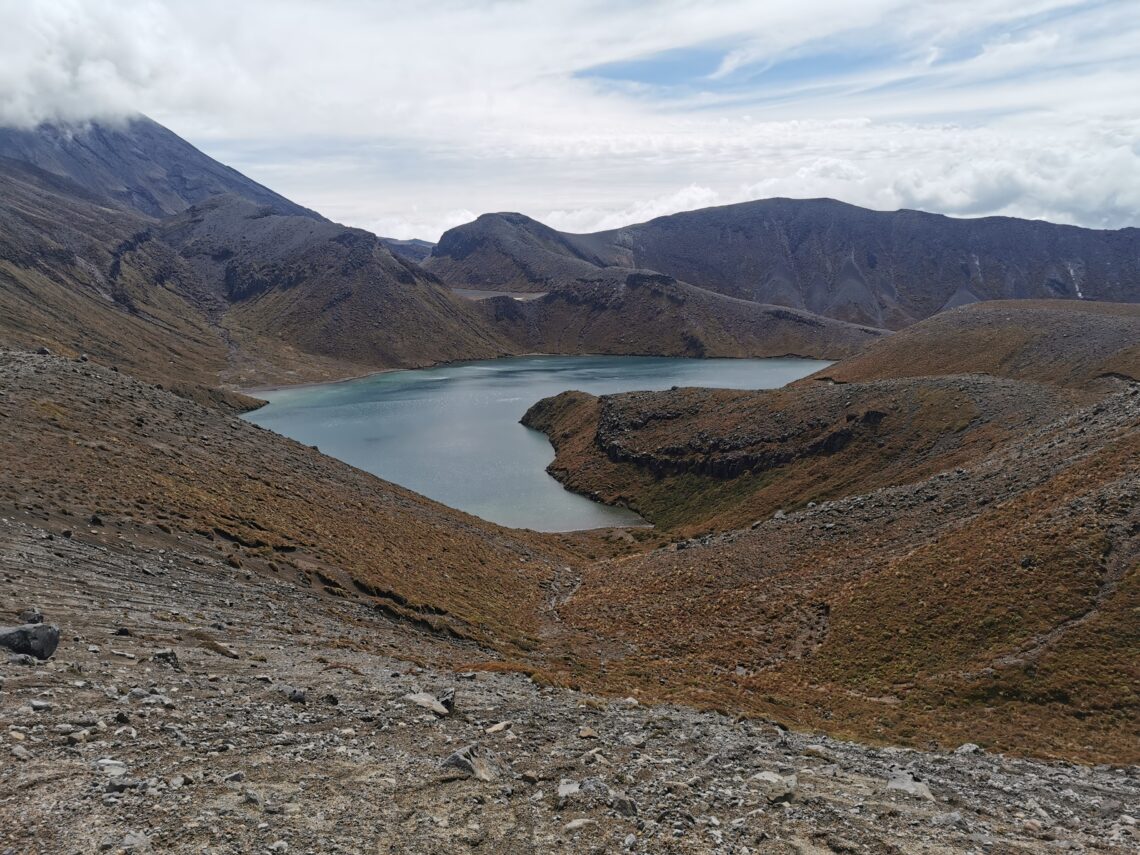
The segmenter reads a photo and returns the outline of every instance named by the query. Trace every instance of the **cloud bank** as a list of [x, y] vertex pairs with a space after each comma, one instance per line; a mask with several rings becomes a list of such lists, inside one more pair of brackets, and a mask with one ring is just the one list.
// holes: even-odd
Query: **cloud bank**
[[1140, 4], [1038, 0], [934, 2], [808, 0], [762, 3], [751, 0], [670, 0], [666, 2], [447, 0], [417, 8], [395, 2], [268, 0], [178, 2], [174, 0], [0, 0], [0, 124], [30, 126], [43, 121], [105, 120], [144, 111], [217, 157], [304, 204], [337, 219], [396, 237], [430, 238], [474, 212], [517, 209], [562, 228], [590, 232], [689, 208], [773, 195], [828, 196], [875, 208], [909, 207], [967, 216], [1007, 213], [1108, 228], [1140, 224], [1140, 109], [1134, 90], [1140, 75]]

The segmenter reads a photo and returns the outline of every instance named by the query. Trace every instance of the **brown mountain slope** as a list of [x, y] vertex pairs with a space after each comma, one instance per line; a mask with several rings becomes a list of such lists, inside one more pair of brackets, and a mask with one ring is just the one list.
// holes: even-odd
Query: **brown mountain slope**
[[653, 270], [706, 289], [752, 301], [794, 307], [831, 317], [877, 327], [900, 328], [945, 309], [981, 300], [1047, 298], [1140, 302], [1140, 228], [1104, 231], [1009, 218], [957, 219], [914, 211], [877, 212], [827, 199], [769, 199], [675, 214], [615, 230], [583, 235], [562, 234], [520, 214], [490, 214], [447, 232], [424, 264], [454, 286], [502, 290], [546, 290], [581, 276], [590, 265]]
[[[861, 354], [784, 389], [770, 392], [683, 390], [593, 398], [572, 392], [535, 405], [526, 421], [549, 432], [559, 454], [551, 470], [575, 489], [632, 505], [679, 533], [720, 532], [587, 568], [576, 595], [560, 610], [566, 635], [562, 672], [586, 686], [638, 686], [646, 694], [772, 714], [837, 732], [916, 744], [975, 741], [1001, 749], [1094, 759], [1140, 759], [1140, 742], [1131, 724], [1140, 712], [1140, 633], [1134, 618], [1140, 592], [1140, 384], [1102, 372], [1131, 355], [1137, 340], [1133, 307], [1018, 304], [974, 308], [929, 320], [896, 336], [924, 343], [910, 355], [920, 365], [928, 356], [946, 369], [989, 366], [1010, 376], [958, 375], [820, 382], [824, 375], [845, 376], [849, 364], [895, 371], [902, 352], [874, 363]], [[976, 321], [1000, 310], [1000, 340], [1021, 342], [989, 362], [977, 352]], [[1056, 384], [1036, 383], [1041, 358], [1066, 367]], [[1035, 334], [1047, 320], [1048, 339]]]
[[746, 529], [587, 568], [576, 595], [559, 610], [566, 632], [561, 670], [582, 685], [773, 715], [835, 733], [920, 745], [976, 742], [995, 749], [1116, 762], [1140, 761], [1135, 721], [1140, 713], [1140, 627], [1135, 618], [1140, 592], [1140, 388], [1133, 388], [1018, 438], [971, 465], [920, 482], [817, 505]]
[[43, 346], [70, 354], [88, 353], [99, 360], [152, 379], [214, 384], [227, 359], [223, 339], [209, 325], [194, 275], [175, 252], [150, 236], [151, 220], [115, 207], [71, 182], [20, 162], [0, 158], [0, 180], [5, 190], [0, 196], [0, 340], [12, 345], [32, 348]]
[[229, 307], [220, 322], [241, 349], [228, 379], [241, 385], [272, 377], [297, 380], [360, 373], [380, 368], [411, 367], [442, 361], [494, 357], [510, 351], [512, 345], [488, 327], [473, 304], [453, 296], [448, 289], [408, 260], [393, 256], [380, 239], [367, 232], [309, 218], [279, 215], [235, 197], [216, 197], [160, 224], [157, 234], [191, 264], [201, 282]]
[[1132, 305], [1028, 301], [981, 304], [943, 313], [875, 343], [863, 351], [785, 389], [759, 392], [687, 390], [607, 396], [600, 399], [574, 392], [538, 403], [524, 416], [524, 423], [548, 433], [558, 453], [549, 471], [571, 489], [614, 504], [629, 505], [663, 527], [685, 532], [742, 526], [778, 510], [894, 484], [908, 483], [977, 458], [1081, 401], [1091, 401], [1140, 373], [1140, 307]]
[[568, 558], [550, 539], [500, 528], [380, 480], [290, 440], [91, 363], [0, 351], [0, 456], [7, 462], [0, 477], [0, 499], [6, 510], [40, 518], [86, 542], [103, 543], [121, 538], [144, 543], [158, 540], [182, 550], [209, 551], [250, 572], [280, 576], [329, 589], [334, 594], [363, 597], [381, 611], [419, 625], [511, 649], [535, 644], [543, 596], [540, 587]]
[[1075, 387], [1097, 387], [1116, 376], [1140, 381], [1140, 305], [1060, 301], [1005, 302], [980, 303], [940, 314], [875, 344], [863, 353], [802, 382], [824, 377], [846, 382], [877, 378], [967, 373], [984, 373]]
[[690, 286], [659, 274], [609, 268], [569, 284], [558, 286], [541, 298], [525, 302], [502, 296], [477, 303], [493, 326], [526, 350], [551, 353], [593, 353], [717, 357], [757, 357], [795, 355], [820, 358], [839, 358], [852, 354], [885, 334], [882, 330], [852, 325], [798, 311], [737, 300]]
[[897, 484], [913, 483], [970, 461], [1050, 420], [1073, 404], [1071, 397], [1052, 387], [969, 375], [755, 391], [684, 389], [596, 397], [570, 391], [533, 405], [522, 422], [549, 435], [558, 455], [547, 470], [570, 489], [607, 503], [629, 506], [661, 528], [680, 534], [739, 528], [779, 511]]

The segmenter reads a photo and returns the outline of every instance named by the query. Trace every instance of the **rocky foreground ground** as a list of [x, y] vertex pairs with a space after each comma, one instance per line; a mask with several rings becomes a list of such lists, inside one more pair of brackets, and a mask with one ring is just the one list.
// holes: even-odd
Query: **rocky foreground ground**
[[[0, 520], [0, 623], [13, 623], [32, 605], [62, 630], [59, 648], [48, 662], [0, 659], [0, 853], [170, 852], [721, 852], [726, 853], [1135, 851], [1140, 837], [1140, 769], [1036, 762], [980, 752], [968, 744], [946, 753], [874, 748], [683, 708], [657, 707], [538, 686], [522, 674], [465, 671], [462, 662], [486, 659], [485, 652], [388, 618], [354, 601], [232, 566], [204, 553], [99, 540], [90, 525], [58, 526], [12, 515]], [[428, 668], [427, 661], [457, 663], [453, 669]]]

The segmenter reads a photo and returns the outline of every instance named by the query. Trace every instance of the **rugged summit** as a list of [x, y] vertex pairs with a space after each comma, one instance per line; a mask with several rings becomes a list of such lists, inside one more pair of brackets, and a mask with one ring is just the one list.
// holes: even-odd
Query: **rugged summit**
[[915, 211], [877, 212], [827, 199], [798, 200], [777, 198], [674, 214], [616, 230], [583, 235], [562, 234], [520, 214], [485, 215], [444, 235], [425, 265], [456, 287], [489, 287], [485, 283], [508, 280], [514, 290], [545, 290], [583, 276], [590, 267], [613, 266], [654, 270], [705, 289], [753, 301], [792, 307], [859, 324], [897, 329], [948, 308], [984, 300], [1052, 298], [1140, 302], [1140, 228], [1103, 231], [1002, 217], [958, 219]]

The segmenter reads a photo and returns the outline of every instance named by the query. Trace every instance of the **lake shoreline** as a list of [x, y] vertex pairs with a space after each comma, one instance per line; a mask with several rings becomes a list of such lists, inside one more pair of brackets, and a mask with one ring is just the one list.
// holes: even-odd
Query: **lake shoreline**
[[400, 372], [419, 371], [448, 366], [459, 366], [474, 363], [537, 357], [582, 358], [626, 358], [653, 359], [679, 359], [703, 362], [720, 360], [735, 361], [770, 360], [790, 359], [826, 362], [833, 365], [836, 360], [828, 360], [817, 357], [790, 353], [777, 356], [761, 357], [746, 356], [742, 357], [727, 356], [707, 357], [676, 355], [644, 354], [577, 353], [573, 354], [540, 352], [528, 352], [477, 359], [442, 360], [417, 366], [382, 368], [356, 374], [325, 380], [284, 383], [251, 387], [226, 387], [232, 391], [252, 397], [260, 393], [328, 386], [362, 380], [370, 377]]
[[540, 400], [573, 388], [599, 395], [689, 387], [775, 389], [830, 366], [829, 360], [765, 358], [744, 359], [531, 354], [503, 359], [451, 361], [428, 368], [388, 370], [326, 383], [289, 385], [272, 392], [268, 404], [243, 418], [443, 504], [506, 527], [546, 532], [566, 532], [613, 528], [639, 528], [649, 525], [634, 509], [606, 504], [568, 490], [546, 471], [555, 454], [547, 436], [520, 423], [527, 409]]

